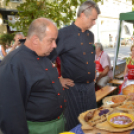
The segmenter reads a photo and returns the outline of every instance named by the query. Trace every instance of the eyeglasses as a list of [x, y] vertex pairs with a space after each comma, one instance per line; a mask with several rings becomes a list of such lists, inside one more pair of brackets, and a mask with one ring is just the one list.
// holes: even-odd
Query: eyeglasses
[[88, 7], [83, 10], [82, 13], [89, 8], [93, 7], [94, 9], [95, 7], [96, 6], [92, 5]]

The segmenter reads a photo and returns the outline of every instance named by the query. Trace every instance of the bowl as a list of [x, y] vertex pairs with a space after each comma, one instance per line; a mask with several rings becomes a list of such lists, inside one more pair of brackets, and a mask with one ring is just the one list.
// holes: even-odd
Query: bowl
[[[123, 128], [128, 127], [132, 125], [134, 120], [134, 116], [130, 114], [124, 113], [114, 113], [112, 114], [108, 116], [107, 115], [107, 120], [110, 125], [114, 127], [121, 128]], [[115, 117], [119, 119], [119, 118], [123, 119], [121, 118], [126, 118], [130, 120], [131, 120], [131, 122], [124, 124], [117, 124], [118, 119], [116, 122], [117, 123], [111, 122], [111, 118], [112, 119]], [[120, 120], [120, 122], [121, 122], [121, 121]]]

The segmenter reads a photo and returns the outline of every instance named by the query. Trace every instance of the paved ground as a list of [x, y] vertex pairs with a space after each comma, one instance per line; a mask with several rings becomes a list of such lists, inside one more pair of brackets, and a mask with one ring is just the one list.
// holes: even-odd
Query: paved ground
[[[118, 57], [121, 58], [128, 56], [130, 56], [130, 52], [131, 54], [130, 49], [131, 46], [129, 45], [125, 46], [121, 46], [119, 49], [119, 53]], [[107, 52], [111, 59], [112, 60], [114, 60], [115, 52], [115, 48], [103, 48], [105, 49], [103, 50]]]

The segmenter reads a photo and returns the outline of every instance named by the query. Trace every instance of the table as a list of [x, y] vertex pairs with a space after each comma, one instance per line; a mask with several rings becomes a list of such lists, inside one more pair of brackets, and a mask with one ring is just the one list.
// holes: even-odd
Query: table
[[121, 85], [123, 82], [123, 80], [113, 79], [108, 83], [119, 85]]
[[122, 79], [124, 76], [124, 72], [121, 73], [117, 75], [115, 75], [115, 78]]
[[115, 133], [105, 132], [101, 130], [97, 129], [99, 130], [95, 132], [89, 131], [85, 131], [83, 132], [81, 128], [81, 124], [78, 125], [74, 128], [71, 130], [70, 131], [75, 133], [76, 134], [134, 134], [134, 130], [132, 131], [130, 131], [122, 133], [123, 132], [119, 133]]
[[96, 102], [98, 102], [105, 97], [111, 93], [118, 88], [114, 86], [107, 86], [109, 85], [106, 86], [99, 90], [95, 92], [96, 96]]

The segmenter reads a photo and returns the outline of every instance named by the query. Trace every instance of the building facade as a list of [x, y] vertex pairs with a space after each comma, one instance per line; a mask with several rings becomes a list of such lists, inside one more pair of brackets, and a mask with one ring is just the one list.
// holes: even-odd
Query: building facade
[[7, 33], [11, 33], [15, 30], [13, 29], [12, 28], [8, 26], [7, 21], [8, 20], [14, 22], [15, 20], [15, 15], [18, 11], [17, 12], [16, 7], [20, 5], [20, 3], [24, 2], [24, 0], [10, 0], [8, 4], [6, 6], [6, 0], [0, 0], [0, 34], [5, 33], [9, 32]]
[[[119, 14], [123, 12], [128, 12], [132, 11], [132, 0], [103, 0], [103, 3], [99, 2], [98, 4], [101, 10], [101, 13], [98, 18], [96, 22], [97, 24], [91, 29], [95, 35], [95, 42], [100, 42], [105, 46], [114, 45], [117, 36], [119, 21]], [[7, 25], [7, 20], [11, 21], [13, 24], [15, 20], [15, 16], [12, 13], [16, 14], [17, 12], [16, 7], [20, 5], [20, 3], [24, 2], [26, 0], [10, 0], [10, 1], [6, 7], [6, 0], [0, 0], [0, 34], [3, 33], [11, 33], [16, 30], [12, 28]], [[133, 30], [133, 25], [124, 22], [123, 25], [122, 33], [121, 38], [129, 38], [132, 36]]]
[[[98, 3], [99, 7], [100, 7], [101, 13], [98, 18], [96, 22], [96, 25], [91, 29], [95, 35], [95, 42], [101, 42], [104, 46], [108, 46], [110, 45], [114, 46], [115, 44], [116, 38], [118, 33], [119, 21], [119, 14], [125, 12], [131, 12], [132, 10], [132, 0], [104, 0], [103, 3]], [[122, 29], [121, 38], [131, 38], [131, 37], [133, 33], [133, 25], [125, 22], [123, 22]]]

